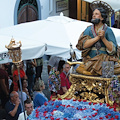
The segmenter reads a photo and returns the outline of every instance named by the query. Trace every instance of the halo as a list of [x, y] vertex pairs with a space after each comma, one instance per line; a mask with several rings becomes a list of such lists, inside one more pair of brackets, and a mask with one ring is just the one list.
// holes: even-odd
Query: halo
[[106, 13], [109, 14], [107, 15], [111, 17], [114, 13], [114, 11], [111, 6], [107, 3], [103, 1], [93, 1], [90, 5], [91, 9], [93, 10], [97, 8], [101, 7], [106, 10]]

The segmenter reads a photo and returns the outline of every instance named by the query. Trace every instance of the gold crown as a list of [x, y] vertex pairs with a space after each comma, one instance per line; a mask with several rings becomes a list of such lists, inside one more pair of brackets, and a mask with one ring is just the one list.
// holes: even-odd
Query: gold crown
[[108, 16], [112, 16], [114, 14], [114, 10], [112, 8], [108, 3], [101, 1], [93, 1], [90, 5], [91, 9], [93, 10], [97, 8], [102, 7], [104, 9], [105, 9], [106, 12]]

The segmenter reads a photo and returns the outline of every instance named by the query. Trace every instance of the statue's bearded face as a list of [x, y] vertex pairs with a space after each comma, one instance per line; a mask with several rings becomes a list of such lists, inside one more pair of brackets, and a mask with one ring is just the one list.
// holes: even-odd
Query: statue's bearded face
[[91, 22], [95, 24], [99, 24], [97, 23], [102, 22], [103, 19], [99, 10], [97, 9], [96, 8], [93, 12], [92, 18]]

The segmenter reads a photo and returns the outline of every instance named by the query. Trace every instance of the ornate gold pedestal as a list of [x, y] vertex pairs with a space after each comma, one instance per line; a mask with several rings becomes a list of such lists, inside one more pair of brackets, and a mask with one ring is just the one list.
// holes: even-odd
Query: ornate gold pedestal
[[96, 77], [88, 76], [77, 74], [71, 74], [70, 76], [70, 80], [72, 84], [70, 88], [66, 93], [67, 94], [62, 95], [58, 95], [58, 98], [64, 99], [67, 98], [72, 98], [77, 100], [79, 99], [83, 100], [84, 99], [92, 102], [103, 103], [108, 103], [112, 105], [113, 102], [109, 100], [108, 93], [108, 89], [111, 79], [112, 78], [106, 78]]

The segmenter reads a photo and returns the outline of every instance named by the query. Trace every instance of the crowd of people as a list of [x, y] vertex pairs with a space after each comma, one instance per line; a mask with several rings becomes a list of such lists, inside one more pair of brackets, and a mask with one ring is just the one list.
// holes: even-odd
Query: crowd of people
[[[43, 67], [43, 58], [38, 58], [38, 59], [22, 61], [20, 64], [20, 70], [21, 85], [20, 84], [18, 73], [18, 70], [16, 65], [11, 63], [3, 64], [1, 64], [0, 69], [0, 104], [1, 110], [5, 110], [5, 118], [4, 116], [0, 118], [4, 118], [7, 120], [23, 120], [24, 115], [25, 116], [27, 120], [27, 116], [31, 113], [33, 109], [42, 105], [50, 99], [52, 98], [47, 98], [43, 92], [44, 88], [45, 90], [45, 85], [43, 80], [42, 79], [41, 75]], [[49, 78], [48, 79], [48, 83], [49, 89], [51, 93], [51, 97], [55, 96], [58, 94], [63, 94], [69, 89], [71, 84], [69, 80], [69, 75], [70, 65], [63, 60], [62, 59], [62, 58], [54, 56], [51, 56], [48, 63], [48, 74]], [[57, 73], [56, 81], [59, 81], [59, 84], [54, 84], [54, 89], [50, 82], [52, 82], [51, 76], [51, 72], [54, 68], [58, 74]], [[59, 88], [57, 89], [56, 90], [56, 85]], [[25, 113], [23, 112], [24, 110], [25, 108]], [[22, 90], [21, 92], [21, 87], [22, 86]], [[55, 72], [54, 70], [53, 75]], [[24, 105], [23, 103], [24, 101]]]

